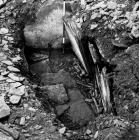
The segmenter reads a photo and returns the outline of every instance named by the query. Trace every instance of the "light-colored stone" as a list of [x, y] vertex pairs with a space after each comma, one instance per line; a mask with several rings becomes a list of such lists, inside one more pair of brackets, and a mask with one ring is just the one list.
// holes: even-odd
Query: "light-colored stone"
[[13, 41], [14, 40], [13, 37], [8, 37], [6, 38], [10, 41]]
[[94, 10], [100, 8], [106, 8], [107, 6], [104, 2], [103, 0], [102, 2], [101, 2], [97, 4], [92, 6], [91, 10]]
[[12, 88], [16, 88], [22, 85], [20, 82], [14, 82], [16, 83], [11, 83], [10, 86]]
[[14, 65], [13, 64], [10, 60], [5, 60], [1, 62], [3, 63], [10, 66], [10, 65]]
[[13, 104], [18, 104], [21, 98], [21, 96], [16, 95], [12, 95], [10, 98], [10, 102]]
[[0, 0], [0, 5], [4, 4], [3, 3], [3, 2], [4, 1]]
[[97, 17], [101, 17], [101, 14], [97, 13], [93, 13], [90, 19], [91, 20], [93, 20], [97, 18]]
[[6, 34], [10, 31], [6, 28], [1, 28], [0, 30], [0, 34]]
[[9, 71], [16, 72], [20, 72], [20, 70], [12, 66], [9, 66], [7, 67]]
[[0, 133], [0, 140], [15, 140], [13, 138], [1, 132]]
[[36, 109], [31, 107], [30, 107], [27, 109], [33, 112], [36, 112]]
[[113, 1], [109, 1], [107, 4], [107, 8], [109, 9], [113, 9], [111, 10], [116, 9], [117, 5], [117, 3]]
[[0, 98], [0, 118], [3, 118], [10, 115], [10, 110], [9, 106], [5, 103], [4, 98], [2, 95]]
[[12, 58], [11, 57], [12, 62], [17, 62], [21, 60], [21, 58], [18, 54], [16, 57]]
[[5, 80], [7, 81], [6, 82], [10, 83], [14, 83], [15, 81], [9, 78]]
[[5, 44], [2, 49], [5, 51], [8, 51], [9, 49], [8, 45], [6, 44]]
[[12, 88], [9, 90], [9, 94], [12, 95], [16, 95], [21, 96], [25, 94], [26, 90], [25, 86], [23, 86], [16, 88]]
[[5, 71], [0, 74], [3, 76], [10, 74], [9, 73], [9, 71]]
[[66, 130], [66, 127], [62, 127], [64, 128], [59, 129], [59, 133], [62, 134], [64, 134]]
[[20, 121], [20, 125], [23, 125], [21, 126], [25, 125], [25, 117], [21, 117]]
[[7, 59], [7, 56], [2, 52], [0, 52], [0, 61], [3, 61]]
[[98, 24], [91, 24], [90, 30], [91, 29], [92, 30], [98, 27]]
[[1, 75], [0, 76], [0, 81], [4, 81], [8, 78], [6, 78]]
[[20, 77], [14, 74], [15, 73], [11, 73], [7, 76], [10, 78], [15, 81], [19, 81], [17, 82], [22, 81], [26, 78], [23, 77]]
[[93, 132], [91, 130], [87, 129], [86, 132], [87, 135], [89, 135]]
[[131, 34], [136, 38], [138, 38], [139, 36], [139, 25], [137, 26], [133, 26], [132, 31], [131, 29]]

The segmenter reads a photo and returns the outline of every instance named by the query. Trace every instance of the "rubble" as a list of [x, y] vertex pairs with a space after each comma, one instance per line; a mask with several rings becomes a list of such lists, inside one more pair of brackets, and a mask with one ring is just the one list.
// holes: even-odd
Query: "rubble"
[[5, 103], [4, 98], [2, 95], [0, 98], [0, 118], [2, 118], [6, 117], [10, 115], [10, 110], [9, 106]]

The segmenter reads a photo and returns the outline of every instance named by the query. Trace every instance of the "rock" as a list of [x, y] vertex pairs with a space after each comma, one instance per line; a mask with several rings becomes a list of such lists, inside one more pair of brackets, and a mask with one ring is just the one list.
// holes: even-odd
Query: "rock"
[[97, 4], [92, 6], [91, 10], [94, 10], [100, 8], [104, 8], [108, 6], [104, 3], [104, 1], [103, 1], [101, 2], [100, 2]]
[[16, 95], [12, 95], [10, 98], [10, 102], [13, 104], [18, 104], [21, 98], [21, 96]]
[[102, 16], [98, 13], [93, 13], [90, 19], [91, 20], [93, 20], [97, 18], [97, 17], [101, 17]]
[[[63, 14], [63, 1], [61, 0], [49, 0], [45, 2], [44, 2], [41, 7], [36, 13], [37, 13], [36, 15], [37, 19], [36, 19], [35, 23], [28, 25], [25, 26], [24, 33], [25, 38], [26, 42], [26, 45], [31, 46], [37, 48], [46, 48], [48, 47], [48, 43], [50, 43], [52, 44], [52, 48], [56, 48], [61, 47], [62, 42], [63, 28], [63, 24], [62, 20]], [[66, 15], [70, 15], [72, 7], [68, 3], [66, 4], [68, 8], [66, 8]]]
[[66, 129], [66, 127], [62, 127], [64, 128], [59, 129], [59, 133], [63, 135], [65, 133]]
[[15, 81], [19, 82], [20, 80], [20, 82], [24, 80], [26, 78], [22, 77], [19, 77], [13, 73], [11, 73], [7, 76], [10, 78]]
[[0, 61], [3, 63], [9, 66], [14, 64], [9, 60], [3, 60], [5, 61]]
[[44, 60], [45, 59], [49, 59], [49, 56], [45, 54], [41, 54], [35, 53], [31, 56], [31, 59], [30, 57], [31, 61], [35, 62]]
[[6, 34], [10, 31], [6, 28], [1, 28], [0, 30], [0, 34]]
[[3, 76], [10, 74], [9, 73], [9, 71], [5, 71], [0, 74]]
[[132, 35], [136, 38], [138, 38], [139, 36], [139, 25], [135, 26], [133, 26], [131, 32]]
[[111, 10], [116, 9], [117, 5], [117, 3], [113, 1], [109, 1], [107, 4], [107, 8], [109, 9], [113, 9]]
[[6, 60], [7, 58], [7, 56], [2, 52], [0, 52], [0, 61]]
[[0, 120], [2, 118], [10, 115], [10, 110], [9, 106], [5, 103], [4, 99], [5, 98], [1, 96], [0, 99]]
[[21, 86], [17, 88], [12, 88], [9, 90], [9, 94], [12, 95], [14, 95], [21, 96], [25, 94], [26, 90], [25, 86]]
[[91, 130], [87, 129], [86, 132], [87, 135], [89, 135], [93, 132]]
[[69, 104], [65, 104], [63, 105], [59, 105], [55, 107], [56, 114], [59, 116], [61, 115], [70, 107]]
[[8, 136], [5, 134], [1, 132], [0, 133], [0, 139], [3, 140], [14, 140], [12, 137]]
[[81, 93], [79, 89], [75, 88], [74, 89], [70, 89], [68, 90], [68, 94], [69, 100], [73, 102], [78, 101], [82, 99], [84, 99], [84, 97]]
[[15, 81], [9, 78], [5, 80], [7, 81], [6, 82], [10, 83], [14, 83]]
[[20, 82], [14, 82], [16, 83], [11, 83], [10, 86], [10, 88], [16, 88], [22, 85]]
[[90, 30], [91, 29], [92, 30], [96, 28], [97, 26], [98, 28], [98, 24], [91, 24]]
[[20, 72], [20, 70], [12, 66], [9, 66], [7, 67], [9, 71], [14, 72]]
[[98, 132], [97, 130], [94, 136], [94, 140], [95, 139], [97, 138], [99, 133]]
[[94, 114], [92, 110], [90, 108], [85, 102], [84, 100], [79, 100], [81, 101], [71, 102], [69, 103], [69, 107], [70, 106], [64, 113], [59, 116], [58, 117], [61, 122], [67, 127], [70, 129], [78, 129], [88, 124], [90, 122], [88, 121], [94, 120]]
[[2, 51], [8, 51], [9, 50], [9, 46], [6, 44], [5, 44], [2, 49], [4, 50]]
[[57, 128], [55, 127], [57, 126], [51, 126], [49, 130], [50, 134], [51, 133], [55, 132]]
[[3, 3], [3, 0], [0, 0], [0, 5], [4, 4]]
[[21, 58], [18, 54], [16, 57], [12, 58], [11, 57], [12, 62], [17, 62], [21, 60]]
[[68, 97], [65, 89], [63, 84], [56, 84], [58, 85], [53, 85], [45, 86], [46, 90], [47, 91], [49, 92], [47, 92], [48, 98], [52, 101], [53, 101], [58, 104], [62, 104], [67, 102], [68, 101]]
[[21, 117], [20, 121], [20, 125], [23, 125], [21, 126], [25, 125], [25, 117]]
[[5, 81], [7, 78], [1, 75], [0, 76], [0, 81]]
[[13, 37], [9, 37], [8, 35], [7, 40], [9, 41], [13, 41], [15, 39]]
[[57, 73], [45, 73], [40, 76], [41, 82], [41, 84], [45, 85], [48, 84], [46, 85], [59, 84], [65, 84], [63, 85], [69, 88], [74, 87], [76, 86], [76, 82], [75, 81], [70, 75], [70, 73], [63, 71], [65, 70], [61, 70]]

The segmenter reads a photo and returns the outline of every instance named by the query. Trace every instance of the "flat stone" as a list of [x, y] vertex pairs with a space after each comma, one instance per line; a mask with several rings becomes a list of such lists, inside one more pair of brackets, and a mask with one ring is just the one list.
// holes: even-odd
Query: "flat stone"
[[21, 98], [21, 96], [16, 95], [12, 95], [10, 98], [10, 102], [13, 104], [18, 104]]
[[59, 116], [61, 115], [70, 107], [69, 104], [65, 104], [63, 105], [59, 105], [55, 107], [56, 114]]
[[20, 82], [14, 82], [16, 83], [11, 83], [10, 86], [12, 88], [16, 88], [22, 85]]
[[117, 3], [112, 1], [109, 1], [107, 4], [107, 8], [110, 9], [116, 9], [117, 5]]
[[65, 89], [63, 84], [56, 84], [58, 85], [53, 85], [45, 86], [46, 90], [47, 92], [48, 90], [47, 94], [49, 99], [58, 104], [62, 104], [67, 102], [68, 101], [68, 97]]
[[90, 121], [96, 119], [94, 118], [94, 114], [93, 110], [91, 110], [89, 106], [86, 104], [84, 100], [79, 100], [81, 101], [71, 102], [69, 103], [70, 107], [65, 111], [64, 112], [64, 113], [59, 116], [58, 117], [61, 122], [67, 127], [70, 129], [78, 129], [88, 124], [89, 122]]
[[93, 20], [97, 18], [97, 17], [101, 17], [102, 16], [98, 13], [93, 13], [90, 19], [91, 20]]
[[15, 81], [19, 81], [17, 82], [22, 81], [26, 78], [23, 77], [20, 77], [14, 74], [15, 73], [11, 73], [7, 76], [10, 78]]
[[21, 60], [21, 58], [18, 54], [16, 57], [12, 58], [11, 57], [12, 62], [17, 62]]
[[3, 0], [0, 0], [0, 5], [4, 4], [3, 3]]
[[91, 29], [92, 30], [98, 27], [98, 24], [91, 24], [90, 30]]
[[81, 99], [85, 99], [83, 95], [81, 93], [79, 89], [75, 88], [71, 89], [69, 89], [68, 92], [68, 96], [70, 101], [72, 102], [79, 101]]
[[21, 96], [25, 94], [26, 90], [25, 86], [23, 86], [16, 88], [12, 88], [9, 90], [9, 94], [12, 95], [16, 95]]
[[0, 97], [0, 118], [3, 118], [10, 115], [10, 110], [9, 106], [5, 103], [4, 98], [5, 97]]
[[6, 60], [7, 58], [7, 56], [2, 52], [0, 52], [0, 61]]
[[76, 82], [75, 81], [70, 75], [70, 73], [63, 71], [65, 70], [61, 70], [57, 73], [45, 73], [40, 76], [41, 82], [41, 84], [45, 85], [48, 84], [46, 85], [60, 84], [64, 84], [64, 86], [68, 88], [75, 87], [76, 86]]
[[9, 66], [7, 67], [9, 71], [16, 72], [20, 72], [20, 70], [12, 66]]
[[2, 45], [7, 45], [8, 43], [8, 41], [6, 40], [2, 40]]
[[5, 44], [2, 49], [5, 51], [9, 50], [9, 46], [6, 44]]
[[107, 6], [104, 2], [103, 0], [102, 2], [100, 2], [97, 4], [92, 6], [91, 10], [94, 10], [100, 8], [106, 8]]
[[10, 83], [14, 83], [15, 81], [9, 78], [5, 80], [7, 81], [6, 82]]
[[9, 71], [5, 71], [0, 74], [3, 76], [10, 74], [9, 73]]
[[0, 61], [3, 63], [7, 65], [13, 65], [13, 63], [9, 60], [3, 60], [5, 61]]
[[0, 81], [5, 81], [7, 78], [1, 75], [0, 76]]
[[1, 132], [0, 133], [0, 140], [15, 140], [13, 138]]
[[0, 30], [0, 34], [6, 34], [10, 31], [6, 28], [1, 28]]

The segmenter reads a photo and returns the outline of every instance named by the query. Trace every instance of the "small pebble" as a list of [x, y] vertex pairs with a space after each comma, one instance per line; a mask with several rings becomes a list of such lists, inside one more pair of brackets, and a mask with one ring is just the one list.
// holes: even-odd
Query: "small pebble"
[[86, 132], [87, 135], [89, 135], [93, 132], [91, 130], [87, 129]]
[[21, 117], [20, 124], [20, 125], [24, 126], [22, 125], [25, 125], [25, 117]]
[[62, 134], [64, 134], [66, 130], [66, 127], [62, 127], [64, 128], [59, 129], [59, 133]]
[[0, 34], [6, 34], [10, 31], [6, 28], [1, 28], [0, 30]]

